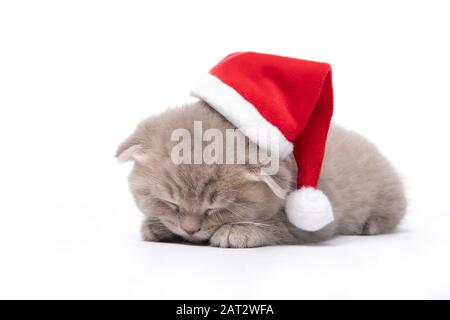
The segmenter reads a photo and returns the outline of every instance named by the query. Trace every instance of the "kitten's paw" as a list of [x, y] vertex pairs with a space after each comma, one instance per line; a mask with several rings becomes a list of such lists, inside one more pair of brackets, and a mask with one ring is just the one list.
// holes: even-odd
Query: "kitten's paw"
[[241, 225], [232, 225], [228, 224], [221, 227], [213, 234], [209, 241], [210, 245], [218, 247], [227, 248], [248, 248], [264, 246], [270, 244], [265, 238], [263, 233], [259, 230], [255, 228], [247, 226]]
[[155, 234], [154, 234], [149, 226], [143, 224], [141, 227], [141, 237], [143, 241], [159, 241]]
[[158, 242], [158, 241], [163, 242], [172, 242], [177, 241], [177, 237], [166, 228], [165, 226], [158, 222], [148, 221], [147, 220], [142, 223], [141, 228], [141, 237], [143, 241]]
[[373, 217], [367, 220], [364, 225], [363, 225], [361, 234], [364, 235], [375, 235], [387, 233], [391, 231], [395, 226], [386, 219], [385, 219]]

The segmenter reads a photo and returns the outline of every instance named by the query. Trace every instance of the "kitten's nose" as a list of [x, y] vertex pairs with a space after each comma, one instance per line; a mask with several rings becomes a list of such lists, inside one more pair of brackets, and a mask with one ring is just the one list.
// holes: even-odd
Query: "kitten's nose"
[[197, 232], [200, 231], [201, 228], [198, 228], [194, 230], [187, 228], [183, 227], [183, 230], [188, 234], [191, 236]]
[[197, 232], [200, 231], [202, 224], [202, 217], [194, 215], [186, 215], [181, 218], [180, 225], [183, 230], [189, 235], [191, 236]]

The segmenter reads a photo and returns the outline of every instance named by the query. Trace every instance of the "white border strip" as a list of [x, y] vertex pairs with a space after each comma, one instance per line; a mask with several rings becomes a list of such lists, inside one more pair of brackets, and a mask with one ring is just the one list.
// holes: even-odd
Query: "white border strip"
[[284, 160], [293, 150], [293, 144], [285, 138], [285, 136], [274, 126], [263, 117], [252, 104], [247, 101], [236, 91], [231, 87], [213, 75], [208, 74], [199, 79], [191, 91], [191, 95], [199, 98], [205, 101], [234, 125], [246, 136], [253, 142], [264, 148], [267, 144], [264, 137], [270, 136], [271, 139], [276, 139], [278, 142], [280, 158]]

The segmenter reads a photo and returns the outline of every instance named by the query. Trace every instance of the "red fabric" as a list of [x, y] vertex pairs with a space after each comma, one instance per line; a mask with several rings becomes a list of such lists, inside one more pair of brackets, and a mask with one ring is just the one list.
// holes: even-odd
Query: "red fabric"
[[294, 153], [299, 169], [298, 186], [317, 186], [324, 154], [327, 136], [333, 110], [333, 95], [331, 75], [331, 68], [329, 64], [273, 55], [249, 52], [230, 54], [211, 70], [210, 74], [215, 76], [238, 92], [243, 98], [253, 105], [264, 118], [280, 130], [286, 139], [294, 143]]

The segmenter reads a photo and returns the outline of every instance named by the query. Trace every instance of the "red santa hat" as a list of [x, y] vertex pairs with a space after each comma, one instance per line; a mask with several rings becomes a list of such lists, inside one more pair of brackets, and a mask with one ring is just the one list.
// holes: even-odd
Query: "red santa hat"
[[262, 147], [267, 147], [266, 141], [261, 142], [261, 132], [265, 132], [278, 142], [280, 157], [284, 158], [293, 152], [298, 166], [297, 189], [287, 196], [285, 208], [289, 221], [297, 227], [307, 231], [317, 231], [333, 221], [332, 208], [326, 195], [317, 189], [333, 108], [333, 95], [330, 64], [272, 55], [248, 52], [230, 54], [215, 66], [209, 73], [198, 82], [191, 92], [195, 96], [205, 101], [245, 134], [249, 139]]

